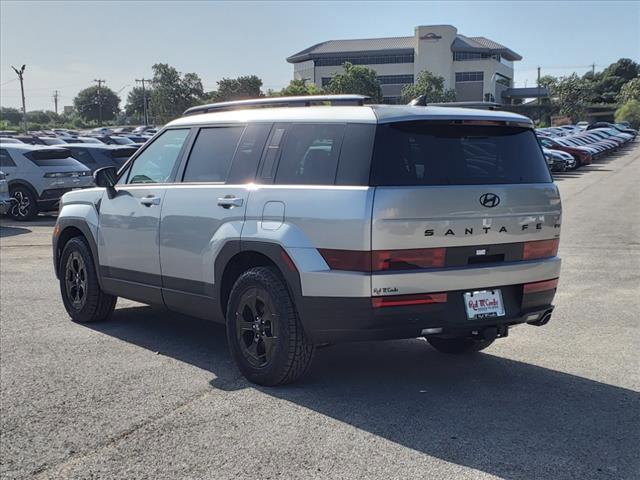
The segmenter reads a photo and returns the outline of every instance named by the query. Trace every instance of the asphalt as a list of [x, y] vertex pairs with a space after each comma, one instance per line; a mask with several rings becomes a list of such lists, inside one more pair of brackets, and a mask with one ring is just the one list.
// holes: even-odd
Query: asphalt
[[0, 222], [0, 474], [1, 478], [100, 479], [217, 479], [240, 478], [281, 479], [486, 479], [640, 479], [640, 141], [634, 147], [581, 170], [556, 176], [563, 197], [564, 215], [560, 251], [563, 267], [553, 320], [545, 327], [521, 326], [479, 355], [463, 358], [440, 355], [420, 340], [349, 344], [319, 350], [308, 377], [293, 386], [259, 389], [244, 380], [229, 357], [223, 327], [120, 300], [111, 321], [88, 326], [71, 323], [63, 308], [51, 263], [50, 238], [53, 221], [49, 216], [27, 224]]

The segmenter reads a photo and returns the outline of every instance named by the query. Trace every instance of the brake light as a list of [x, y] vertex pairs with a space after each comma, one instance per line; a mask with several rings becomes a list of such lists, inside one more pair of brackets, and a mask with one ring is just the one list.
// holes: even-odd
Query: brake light
[[438, 304], [447, 302], [447, 293], [433, 293], [431, 294], [418, 294], [402, 295], [378, 297], [372, 297], [371, 301], [373, 308], [378, 308], [396, 306], [403, 306], [427, 304]]
[[539, 282], [524, 284], [523, 289], [523, 293], [526, 294], [556, 289], [558, 284], [558, 278]]
[[552, 239], [548, 240], [534, 241], [524, 243], [522, 260], [528, 260], [535, 259], [552, 257], [557, 255], [559, 243], [559, 239]]
[[331, 269], [336, 270], [342, 270], [368, 272], [432, 268], [445, 267], [446, 248], [428, 248], [426, 249], [386, 250], [368, 251], [361, 251], [330, 249], [318, 249], [320, 253]]

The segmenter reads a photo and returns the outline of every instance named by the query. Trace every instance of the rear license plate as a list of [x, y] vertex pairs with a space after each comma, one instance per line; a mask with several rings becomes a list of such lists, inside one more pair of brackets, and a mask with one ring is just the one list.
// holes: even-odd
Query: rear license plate
[[504, 316], [505, 312], [501, 292], [498, 288], [493, 290], [487, 290], [464, 293], [464, 298], [465, 306], [468, 318], [472, 320]]

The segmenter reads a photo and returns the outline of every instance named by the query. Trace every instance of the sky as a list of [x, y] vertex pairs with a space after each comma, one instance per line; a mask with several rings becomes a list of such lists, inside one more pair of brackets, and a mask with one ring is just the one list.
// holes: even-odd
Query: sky
[[123, 106], [136, 78], [150, 78], [153, 63], [168, 63], [184, 73], [195, 72], [200, 76], [207, 91], [216, 89], [216, 82], [222, 78], [256, 74], [263, 80], [263, 89], [280, 89], [293, 78], [293, 67], [285, 58], [316, 43], [332, 39], [363, 38], [412, 35], [415, 25], [451, 24], [465, 36], [484, 36], [503, 44], [523, 56], [523, 60], [515, 63], [515, 86], [535, 85], [537, 66], [542, 67], [542, 74], [565, 75], [574, 71], [583, 74], [595, 63], [597, 71], [624, 56], [640, 62], [640, 2], [589, 1], [417, 2], [302, 2], [259, 2], [87, 1], [45, 2], [0, 0], [0, 105], [20, 107], [20, 86], [11, 66], [27, 65], [24, 76], [27, 110], [53, 109], [53, 92], [59, 90], [59, 108], [70, 104], [78, 91], [91, 85], [94, 79], [105, 79], [107, 86], [120, 94]]

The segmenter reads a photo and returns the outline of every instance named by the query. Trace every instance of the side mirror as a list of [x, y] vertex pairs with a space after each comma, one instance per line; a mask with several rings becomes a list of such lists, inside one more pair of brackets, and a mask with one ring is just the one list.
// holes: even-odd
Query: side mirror
[[109, 189], [113, 189], [113, 188], [117, 182], [117, 171], [115, 167], [111, 166], [98, 169], [93, 173], [94, 182], [96, 186], [105, 188]]

